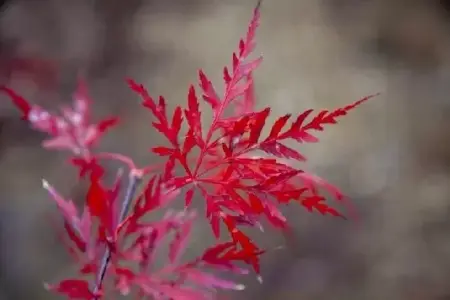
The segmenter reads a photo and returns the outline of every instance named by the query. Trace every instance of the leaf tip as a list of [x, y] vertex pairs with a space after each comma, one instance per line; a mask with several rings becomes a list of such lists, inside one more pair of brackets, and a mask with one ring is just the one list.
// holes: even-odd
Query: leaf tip
[[42, 187], [47, 190], [51, 189], [50, 188], [50, 185], [48, 181], [44, 179], [42, 179]]
[[263, 283], [263, 279], [261, 275], [259, 275], [257, 276], [257, 280], [261, 285]]

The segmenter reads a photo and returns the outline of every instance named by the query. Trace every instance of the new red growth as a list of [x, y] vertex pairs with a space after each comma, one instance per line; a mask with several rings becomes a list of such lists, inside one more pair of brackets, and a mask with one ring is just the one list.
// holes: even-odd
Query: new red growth
[[[80, 82], [72, 108], [63, 107], [60, 115], [53, 114], [27, 101], [7, 87], [2, 87], [32, 127], [51, 136], [42, 145], [46, 148], [71, 151], [71, 163], [78, 168], [81, 177], [89, 177], [90, 183], [83, 212], [79, 213], [71, 201], [64, 199], [46, 180], [43, 185], [59, 208], [64, 220], [68, 251], [79, 265], [80, 278], [67, 279], [47, 287], [72, 299], [97, 299], [105, 297], [114, 291], [126, 294], [133, 292], [143, 298], [186, 300], [215, 299], [215, 288], [241, 290], [243, 286], [217, 277], [206, 270], [226, 270], [243, 274], [249, 272], [237, 266], [243, 263], [249, 265], [256, 273], [260, 274], [260, 256], [265, 252], [242, 229], [247, 226], [262, 229], [262, 220], [266, 220], [273, 226], [283, 230], [289, 225], [280, 210], [281, 206], [295, 201], [311, 212], [316, 211], [324, 215], [344, 217], [343, 213], [331, 205], [319, 191], [329, 191], [339, 203], [345, 200], [339, 190], [321, 179], [289, 164], [287, 160], [306, 161], [304, 155], [284, 143], [289, 140], [300, 143], [313, 143], [318, 141], [316, 135], [325, 125], [337, 123], [338, 119], [373, 96], [366, 97], [348, 106], [331, 111], [325, 110], [317, 112], [308, 110], [296, 116], [289, 114], [277, 117], [270, 124], [271, 107], [256, 111], [253, 74], [262, 61], [261, 57], [249, 59], [255, 47], [255, 35], [261, 13], [257, 5], [246, 35], [239, 43], [238, 51], [232, 54], [232, 67], [223, 69], [224, 93], [220, 96], [204, 71], [199, 70], [199, 94], [193, 84], [189, 88], [186, 107], [178, 106], [169, 114], [164, 97], [154, 100], [143, 86], [129, 79], [128, 86], [140, 96], [143, 105], [156, 120], [151, 124], [167, 141], [167, 146], [155, 146], [152, 151], [164, 159], [164, 164], [137, 168], [132, 159], [117, 153], [97, 153], [94, 147], [103, 134], [117, 123], [118, 118], [109, 118], [93, 124], [90, 117], [90, 100], [84, 83]], [[194, 260], [182, 261], [197, 214], [189, 205], [196, 199], [203, 199], [206, 205], [205, 215], [218, 242], [207, 249]], [[113, 183], [107, 184], [104, 178], [103, 159], [113, 159], [124, 163], [129, 169], [128, 187], [123, 189], [121, 172]], [[169, 240], [168, 258], [163, 266], [156, 266], [155, 258], [164, 240]], [[212, 109], [212, 120], [206, 124], [201, 115], [199, 97]], [[184, 196], [185, 210], [181, 212], [170, 211], [167, 206]], [[148, 213], [163, 210], [167, 211], [158, 221], [148, 221]], [[142, 180], [146, 180], [143, 190], [135, 197], [138, 185]], [[225, 233], [220, 232], [221, 227], [227, 228]]]

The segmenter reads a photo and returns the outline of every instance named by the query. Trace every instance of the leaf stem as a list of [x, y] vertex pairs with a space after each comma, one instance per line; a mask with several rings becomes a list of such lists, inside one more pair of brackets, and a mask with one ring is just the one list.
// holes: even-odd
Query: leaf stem
[[[143, 173], [137, 170], [131, 170], [129, 175], [129, 179], [128, 184], [122, 205], [119, 217], [119, 223], [123, 221], [126, 216], [128, 212], [137, 189], [137, 188], [142, 180]], [[99, 299], [99, 295], [97, 295], [103, 283], [106, 274], [107, 268], [111, 259], [112, 254], [110, 249], [108, 245], [102, 258], [100, 267], [93, 292], [96, 295], [94, 299], [95, 300]]]

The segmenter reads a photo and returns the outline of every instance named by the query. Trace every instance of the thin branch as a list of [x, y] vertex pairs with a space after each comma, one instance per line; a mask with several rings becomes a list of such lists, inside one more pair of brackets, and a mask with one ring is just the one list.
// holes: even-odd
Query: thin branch
[[[142, 180], [142, 173], [131, 170], [129, 177], [129, 181], [120, 213], [119, 219], [119, 223], [123, 221], [127, 214], [137, 189], [137, 188]], [[104, 280], [109, 263], [111, 259], [111, 251], [109, 247], [104, 251], [105, 252], [102, 258], [101, 264], [93, 292], [96, 295], [100, 290]], [[97, 294], [94, 299], [96, 300], [100, 298]]]

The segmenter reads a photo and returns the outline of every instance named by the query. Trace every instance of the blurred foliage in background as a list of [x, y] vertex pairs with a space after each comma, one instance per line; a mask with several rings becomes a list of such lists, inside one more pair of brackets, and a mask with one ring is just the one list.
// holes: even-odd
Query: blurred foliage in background
[[[307, 168], [325, 177], [345, 191], [358, 207], [361, 221], [357, 224], [309, 214], [299, 208], [291, 209], [286, 213], [296, 228], [296, 238], [285, 251], [274, 251], [263, 259], [264, 285], [247, 279], [250, 289], [235, 295], [232, 299], [292, 299], [377, 300], [381, 299], [436, 300], [450, 299], [448, 280], [450, 273], [450, 119], [446, 117], [450, 106], [450, 1], [426, 0], [266, 0], [262, 10], [262, 22], [257, 41], [265, 59], [255, 78], [260, 105], [271, 105], [279, 114], [313, 108], [337, 107], [375, 92], [382, 92], [382, 96], [343, 120], [341, 124], [321, 135], [322, 141], [303, 150], [310, 159]], [[128, 76], [145, 83], [153, 95], [164, 94], [171, 103], [185, 101], [188, 84], [196, 80], [196, 69], [202, 67], [220, 83], [222, 68], [247, 24], [255, 1], [227, 0], [77, 0], [9, 0], [4, 3], [0, 15], [0, 80], [41, 105], [52, 107], [68, 102], [78, 74], [85, 76], [90, 85], [97, 115], [120, 114], [124, 121], [121, 128], [105, 140], [103, 147], [128, 154], [143, 162], [152, 159], [147, 152], [157, 137], [149, 129], [149, 115], [137, 105], [137, 98], [127, 88], [123, 78]], [[27, 128], [4, 96], [0, 96], [0, 295], [0, 299], [53, 299], [42, 287], [43, 280], [51, 281], [72, 270], [68, 258], [64, 256], [51, 220], [57, 217], [54, 207], [41, 187], [41, 178], [45, 177], [61, 191], [82, 202], [85, 185], [74, 183], [75, 173], [65, 169], [63, 156], [40, 149], [41, 136]], [[268, 246], [285, 243], [275, 234], [267, 233], [261, 237]], [[201, 228], [197, 228], [199, 236], [189, 250], [195, 252], [205, 247]], [[11, 60], [20, 63], [11, 67]]]

